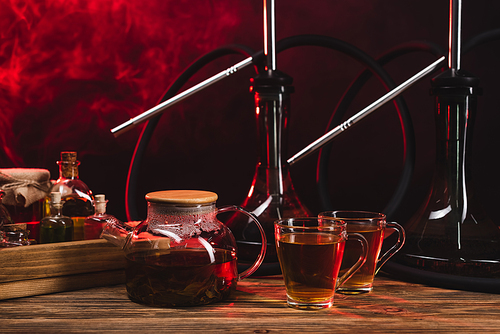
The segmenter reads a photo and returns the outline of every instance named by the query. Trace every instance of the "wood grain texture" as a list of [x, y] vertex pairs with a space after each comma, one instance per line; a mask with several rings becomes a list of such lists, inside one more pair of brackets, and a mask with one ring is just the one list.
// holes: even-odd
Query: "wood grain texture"
[[74, 290], [80, 286], [84, 288], [114, 284], [123, 283], [125, 260], [122, 250], [116, 247], [105, 240], [93, 240], [48, 244], [2, 249], [0, 253], [0, 300], [49, 293]]
[[500, 295], [441, 289], [401, 282], [385, 277], [376, 277], [374, 292], [369, 294], [354, 296], [336, 295], [334, 308], [320, 311], [305, 311], [292, 309], [286, 306], [286, 295], [281, 277], [253, 278], [239, 282], [237, 291], [227, 301], [199, 307], [162, 309], [145, 306], [128, 301], [124, 285], [120, 285], [3, 301], [0, 302], [0, 331], [31, 332], [53, 333], [59, 331], [67, 333], [87, 331], [104, 332], [164, 332], [187, 333], [199, 332], [212, 333], [262, 333], [321, 332], [350, 333], [367, 332], [498, 332], [500, 328]]
[[75, 274], [124, 268], [125, 262], [123, 251], [113, 245], [102, 239], [97, 240], [77, 241], [73, 242], [36, 245], [3, 249], [0, 252], [0, 283], [14, 281]]
[[72, 275], [25, 280], [14, 281], [0, 284], [0, 300], [33, 296], [67, 291], [71, 291], [91, 288], [96, 287], [112, 285], [120, 283], [125, 283], [125, 273], [123, 269], [112, 270]]

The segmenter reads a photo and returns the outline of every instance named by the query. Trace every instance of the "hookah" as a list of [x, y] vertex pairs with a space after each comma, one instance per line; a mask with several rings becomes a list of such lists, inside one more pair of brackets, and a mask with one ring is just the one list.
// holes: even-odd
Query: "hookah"
[[[479, 79], [461, 69], [461, 0], [450, 0], [450, 7], [448, 69], [432, 79], [431, 94], [435, 96], [436, 144], [436, 163], [433, 179], [428, 197], [420, 209], [405, 226], [407, 240], [403, 248], [383, 270], [401, 278], [440, 287], [445, 287], [475, 291], [500, 293], [500, 230], [484, 212], [474, 195], [471, 173], [469, 169], [472, 133], [477, 109], [477, 96], [482, 93], [479, 84]], [[496, 34], [485, 34], [481, 39], [489, 39]]]
[[[294, 190], [288, 167], [283, 160], [286, 154], [287, 127], [290, 110], [290, 95], [294, 90], [291, 77], [277, 69], [277, 65], [275, 33], [275, 1], [264, 0], [264, 47], [265, 67], [258, 75], [250, 80], [252, 86], [250, 90], [254, 93], [255, 109], [259, 141], [259, 154], [256, 169], [250, 189], [246, 198], [240, 206], [254, 213], [262, 223], [268, 240], [267, 250], [262, 271], [271, 266], [275, 272], [279, 267], [274, 239], [274, 221], [285, 217], [310, 216], [311, 212], [302, 204]], [[258, 237], [259, 231], [252, 226], [252, 222], [246, 217], [239, 215], [234, 215], [226, 223], [236, 238], [239, 251], [239, 256], [242, 261], [251, 263], [258, 254], [261, 245]]]

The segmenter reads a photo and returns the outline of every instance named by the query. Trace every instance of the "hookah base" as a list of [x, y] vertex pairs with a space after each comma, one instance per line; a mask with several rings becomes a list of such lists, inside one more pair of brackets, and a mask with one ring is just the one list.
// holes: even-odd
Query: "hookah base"
[[389, 261], [383, 266], [382, 271], [398, 279], [409, 282], [416, 283], [442, 288], [489, 293], [500, 294], [500, 278], [489, 278], [462, 276], [439, 273], [415, 268], [400, 264], [393, 261]]

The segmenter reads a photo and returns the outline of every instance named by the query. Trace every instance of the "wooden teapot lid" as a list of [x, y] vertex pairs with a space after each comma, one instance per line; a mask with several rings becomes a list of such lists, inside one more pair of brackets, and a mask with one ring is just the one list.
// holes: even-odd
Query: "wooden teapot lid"
[[216, 193], [208, 191], [192, 190], [168, 190], [166, 191], [160, 191], [148, 193], [145, 197], [147, 201], [157, 203], [180, 204], [192, 205], [193, 204], [206, 204], [215, 202], [219, 196]]

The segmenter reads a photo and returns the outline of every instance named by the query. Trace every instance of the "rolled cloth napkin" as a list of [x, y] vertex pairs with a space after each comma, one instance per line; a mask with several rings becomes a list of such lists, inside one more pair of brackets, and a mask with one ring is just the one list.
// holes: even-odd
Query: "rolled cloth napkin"
[[2, 203], [6, 205], [15, 205], [27, 207], [45, 197], [50, 191], [52, 185], [50, 181], [50, 173], [47, 169], [27, 168], [10, 168], [8, 169], [0, 169], [0, 189], [5, 190], [5, 195], [2, 200]]

